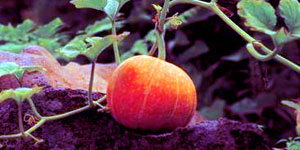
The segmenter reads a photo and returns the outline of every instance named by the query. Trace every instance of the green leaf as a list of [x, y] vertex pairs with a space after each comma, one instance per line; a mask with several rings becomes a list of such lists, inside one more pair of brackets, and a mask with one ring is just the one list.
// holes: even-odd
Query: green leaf
[[248, 53], [245, 51], [247, 51], [245, 47], [244, 47], [240, 49], [236, 52], [232, 54], [227, 56], [223, 56], [221, 59], [226, 61], [239, 62], [245, 59], [249, 58]]
[[6, 62], [4, 63], [0, 63], [0, 77], [8, 74], [13, 75], [15, 75], [19, 80], [22, 77], [25, 71], [31, 72], [38, 71], [46, 70], [40, 66], [20, 66], [17, 64], [13, 62]]
[[273, 95], [265, 93], [261, 93], [255, 98], [245, 98], [233, 104], [231, 107], [232, 112], [238, 114], [242, 115], [247, 114], [253, 113], [258, 114], [260, 115], [265, 108], [274, 106], [276, 103], [276, 97]]
[[290, 141], [292, 142], [287, 142], [287, 149], [290, 150], [296, 150], [300, 149], [300, 141]]
[[205, 107], [201, 109], [201, 114], [206, 118], [210, 120], [215, 120], [220, 118], [221, 117], [222, 117], [226, 103], [224, 100], [218, 99], [216, 100], [215, 100], [213, 104], [209, 107]]
[[19, 43], [24, 42], [28, 42], [29, 40], [30, 35], [28, 33], [32, 30], [34, 29], [34, 23], [30, 20], [26, 19], [22, 24], [19, 24], [15, 29], [13, 26], [9, 25], [8, 26], [0, 25], [0, 41], [9, 41]]
[[188, 49], [182, 54], [180, 55], [178, 59], [181, 61], [185, 62], [189, 60], [197, 57], [203, 54], [208, 52], [209, 50], [208, 46], [202, 41], [198, 40], [197, 40], [193, 46]]
[[0, 45], [0, 51], [6, 51], [16, 53], [18, 53], [22, 52], [23, 49], [29, 45], [27, 44], [20, 44], [10, 43], [6, 43], [8, 44]]
[[[216, 14], [211, 11], [200, 7], [196, 7], [189, 9], [178, 16], [180, 20], [181, 20], [183, 24], [182, 26], [197, 22], [199, 22], [208, 19], [210, 17], [215, 15]], [[172, 20], [170, 20], [165, 24], [165, 28], [167, 29], [170, 29], [170, 21]]]
[[70, 59], [72, 59], [76, 57], [81, 54], [85, 55], [86, 56], [92, 61], [105, 49], [109, 46], [114, 42], [123, 40], [129, 33], [125, 32], [117, 36], [115, 35], [110, 35], [103, 37], [90, 37], [86, 38], [84, 35], [76, 38], [69, 43], [65, 46], [57, 51], [57, 52], [65, 58]]
[[294, 102], [286, 100], [280, 102], [282, 103], [282, 104], [295, 109], [296, 110], [300, 112], [300, 104], [298, 104]]
[[105, 37], [95, 37], [87, 38], [86, 40], [89, 44], [90, 42], [91, 47], [89, 48], [85, 51], [82, 53], [84, 54], [91, 60], [93, 60], [105, 49], [113, 43], [113, 42], [118, 40], [117, 36], [113, 35], [109, 35]]
[[277, 47], [282, 46], [287, 42], [291, 40], [290, 35], [289, 37], [288, 33], [284, 27], [283, 26], [280, 30], [276, 31], [276, 33], [272, 35], [273, 42]]
[[16, 28], [25, 33], [27, 33], [34, 29], [35, 24], [32, 20], [26, 19], [22, 24], [18, 25], [17, 26]]
[[53, 53], [55, 48], [61, 47], [61, 41], [67, 38], [66, 37], [66, 36], [57, 33], [58, 28], [62, 25], [62, 21], [61, 20], [57, 18], [48, 24], [36, 28], [34, 23], [30, 20], [26, 20], [21, 24], [20, 24], [15, 27], [8, 25], [9, 26], [0, 25], [0, 41], [1, 41], [5, 42], [0, 46], [0, 51], [7, 51], [17, 53], [21, 52], [23, 48], [29, 45], [39, 45], [44, 47], [54, 54]]
[[131, 57], [135, 54], [146, 55], [148, 54], [148, 50], [147, 45], [144, 40], [139, 40], [135, 41], [135, 42], [131, 48], [130, 51], [126, 52], [123, 54], [122, 54], [121, 58], [122, 60], [126, 60], [126, 59]]
[[253, 30], [262, 32], [270, 35], [274, 34], [274, 31], [272, 31], [274, 28], [276, 24], [276, 17], [274, 8], [272, 7], [270, 3], [266, 2], [263, 0], [242, 0], [238, 3], [237, 8], [238, 6], [238, 12], [239, 16], [240, 16], [246, 20], [245, 25], [249, 27]]
[[181, 30], [177, 30], [175, 36], [175, 38], [169, 42], [168, 43], [168, 48], [172, 51], [175, 46], [184, 46], [189, 44], [190, 43], [186, 34], [182, 31]]
[[73, 0], [70, 2], [76, 6], [76, 8], [90, 8], [103, 11], [105, 7], [107, 4], [107, 0]]
[[153, 43], [155, 43], [156, 39], [155, 32], [155, 30], [150, 30], [152, 31], [149, 31], [145, 37], [145, 41]]
[[32, 97], [35, 94], [39, 93], [41, 90], [41, 88], [39, 87], [35, 87], [33, 88], [19, 88], [15, 89], [3, 90], [0, 94], [0, 103], [10, 98], [11, 98], [18, 102], [22, 102], [27, 99]]
[[85, 37], [86, 36], [78, 36], [72, 40], [67, 44], [63, 47], [59, 49], [56, 51], [59, 55], [68, 60], [72, 59], [76, 57], [80, 54], [87, 49], [87, 43], [84, 41]]
[[59, 18], [57, 18], [55, 19], [49, 23], [45, 25], [38, 27], [34, 32], [34, 34], [40, 37], [48, 37], [48, 38], [52, 37], [56, 34], [58, 30], [63, 24], [62, 20]]
[[123, 40], [125, 38], [131, 33], [128, 32], [123, 32], [123, 33], [116, 36], [117, 35], [110, 35], [103, 37], [91, 37], [86, 39], [86, 40], [90, 45], [90, 47], [85, 51], [82, 53], [84, 54], [91, 60], [93, 60], [98, 57], [100, 53], [109, 46], [113, 44], [112, 43], [116, 41], [119, 42]]
[[129, 1], [130, 0], [72, 0], [71, 3], [75, 5], [78, 8], [90, 8], [103, 11], [112, 19], [114, 19], [119, 10], [125, 3]]
[[148, 51], [147, 46], [144, 40], [137, 40], [133, 45], [130, 51], [134, 53], [138, 53], [139, 54], [144, 55], [148, 54]]
[[107, 4], [104, 9], [104, 10], [106, 13], [110, 18], [114, 18], [115, 17], [118, 10], [119, 5], [120, 5], [118, 1], [116, 0], [107, 0]]
[[[103, 31], [110, 30], [112, 28], [112, 24], [110, 19], [107, 17], [103, 19], [95, 22], [93, 25], [90, 25], [86, 27], [84, 32], [88, 35], [92, 35]], [[116, 21], [116, 27], [118, 28], [122, 27], [123, 22], [118, 21], [117, 23]]]
[[289, 32], [295, 36], [300, 37], [300, 5], [298, 1], [299, 0], [281, 0], [279, 6], [280, 14], [284, 19], [285, 23], [287, 26], [289, 30]]

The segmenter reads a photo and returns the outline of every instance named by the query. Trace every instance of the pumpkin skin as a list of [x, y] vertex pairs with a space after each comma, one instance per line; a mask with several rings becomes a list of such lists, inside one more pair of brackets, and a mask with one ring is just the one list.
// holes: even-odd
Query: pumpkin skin
[[168, 131], [173, 130], [178, 127], [182, 127], [188, 124], [195, 112], [197, 103], [197, 96], [194, 84], [190, 77], [180, 68], [163, 60], [153, 57], [144, 55], [140, 55], [129, 58], [119, 65], [112, 75], [108, 83], [107, 94], [107, 103], [112, 115], [117, 122], [129, 128], [150, 131], [161, 131], [163, 130]]

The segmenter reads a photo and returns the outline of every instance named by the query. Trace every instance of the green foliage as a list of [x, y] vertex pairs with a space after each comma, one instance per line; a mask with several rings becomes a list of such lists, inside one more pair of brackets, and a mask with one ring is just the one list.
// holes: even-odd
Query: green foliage
[[113, 43], [113, 42], [118, 40], [118, 37], [114, 35], [108, 35], [110, 36], [100, 37], [95, 37], [87, 38], [86, 40], [90, 45], [90, 47], [86, 49], [87, 50], [82, 53], [84, 54], [91, 60], [95, 60], [95, 59], [102, 51]]
[[[61, 57], [68, 60], [73, 59], [79, 55], [81, 54], [85, 55], [89, 50], [86, 49], [91, 45], [90, 41], [91, 42], [95, 45], [94, 46], [98, 45], [99, 46], [105, 43], [101, 43], [97, 44], [93, 41], [96, 41], [101, 42], [107, 40], [109, 36], [106, 38], [105, 37], [101, 38], [102, 37], [96, 38], [91, 37], [98, 33], [100, 33], [104, 31], [111, 30], [112, 26], [111, 20], [107, 17], [105, 18], [95, 22], [94, 24], [88, 26], [82, 31], [78, 32], [78, 35], [76, 36], [70, 41], [62, 47], [57, 49], [56, 50], [56, 51], [60, 56]], [[117, 22], [116, 23], [116, 27], [122, 27], [123, 22], [119, 21]], [[104, 46], [105, 48], [110, 45], [108, 41], [108, 45]], [[91, 54], [89, 54], [90, 59], [92, 58]], [[117, 41], [119, 39], [113, 39]], [[99, 51], [103, 51], [101, 50], [99, 49]], [[111, 36], [109, 37], [114, 37], [112, 36]], [[86, 39], [90, 38], [89, 39], [89, 40]], [[114, 40], [112, 39], [112, 38], [109, 39]]]
[[8, 74], [13, 75], [15, 75], [19, 80], [22, 77], [25, 71], [29, 72], [40, 71], [46, 70], [40, 66], [20, 66], [13, 62], [6, 62], [4, 63], [0, 63], [0, 77]]
[[288, 28], [290, 33], [294, 36], [300, 37], [300, 5], [298, 1], [299, 0], [281, 0], [279, 5], [280, 15], [284, 18], [285, 24], [286, 24]]
[[27, 99], [32, 97], [35, 94], [39, 93], [41, 90], [41, 88], [39, 87], [36, 87], [32, 88], [21, 88], [13, 89], [3, 90], [0, 94], [0, 103], [10, 98], [11, 98], [18, 102], [18, 103], [22, 102]]
[[226, 105], [226, 102], [224, 100], [218, 99], [216, 100], [215, 100], [213, 104], [209, 107], [205, 107], [201, 109], [201, 114], [206, 118], [210, 120], [215, 120], [223, 116], [224, 109]]
[[292, 142], [287, 142], [287, 149], [290, 150], [296, 150], [300, 149], [300, 141], [290, 141]]
[[59, 18], [57, 18], [55, 19], [49, 23], [45, 25], [38, 27], [33, 33], [39, 37], [47, 38], [50, 37], [54, 37], [56, 34], [60, 26], [61, 27], [63, 25], [63, 21]]
[[190, 60], [191, 59], [198, 57], [203, 54], [208, 52], [209, 50], [208, 46], [202, 41], [198, 40], [194, 42], [196, 43], [195, 44], [186, 50], [178, 57], [179, 60], [185, 62]]
[[146, 42], [143, 40], [139, 40], [135, 41], [135, 42], [129, 51], [128, 51], [123, 54], [122, 55], [121, 57], [122, 61], [126, 60], [126, 59], [135, 55], [135, 54], [146, 55], [148, 54], [148, 48]]
[[267, 34], [273, 34], [273, 30], [276, 24], [276, 17], [274, 8], [268, 3], [263, 0], [241, 0], [238, 4], [237, 6], [239, 10], [238, 9], [238, 14], [243, 18], [246, 20], [245, 25], [249, 27], [254, 30], [266, 33]]
[[282, 143], [286, 143], [286, 149], [289, 150], [296, 150], [300, 149], [300, 143], [299, 139], [300, 139], [299, 137], [295, 137], [295, 138], [290, 137], [286, 139], [282, 139], [277, 142], [277, 144]]
[[105, 49], [109, 46], [115, 41], [120, 41], [124, 39], [130, 33], [125, 32], [117, 36], [113, 35], [108, 35], [104, 37], [89, 37], [83, 36], [85, 35], [75, 37], [75, 38], [62, 48], [57, 51], [61, 56], [68, 59], [72, 59], [76, 57], [81, 54], [85, 55], [86, 56], [92, 61]]
[[[193, 7], [195, 8], [191, 8], [185, 11], [179, 15], [177, 16], [179, 17], [174, 19], [176, 20], [174, 21], [179, 21], [180, 19], [180, 25], [182, 25], [182, 26], [197, 22], [205, 20], [214, 15], [216, 14], [206, 9], [199, 7]], [[171, 25], [171, 21], [173, 21], [175, 20], [170, 19], [170, 21], [169, 19], [165, 25], [166, 30], [167, 29], [170, 29]]]
[[28, 34], [34, 27], [34, 23], [30, 20], [26, 20], [21, 24], [19, 25], [15, 28], [9, 24], [8, 26], [2, 25], [0, 25], [0, 39], [1, 41], [5, 41], [17, 43], [22, 43], [28, 41], [30, 37]]
[[291, 40], [289, 35], [288, 34], [288, 33], [284, 27], [283, 26], [280, 30], [276, 31], [276, 33], [271, 37], [273, 37], [273, 41], [275, 45], [280, 46], [289, 41], [290, 40]]
[[[111, 30], [112, 26], [111, 20], [107, 17], [105, 18], [100, 20], [95, 22], [95, 23], [86, 27], [84, 31], [80, 32], [80, 34], [84, 34], [88, 36], [94, 35], [94, 34], [105, 31], [110, 30]], [[116, 24], [116, 28], [118, 28], [122, 27], [122, 26], [124, 22], [120, 21], [117, 21]]]
[[119, 10], [125, 3], [129, 1], [129, 0], [94, 0], [72, 0], [71, 3], [72, 3], [78, 8], [90, 8], [98, 10], [103, 11], [112, 19], [114, 19], [117, 14]]
[[244, 47], [240, 49], [236, 52], [232, 54], [227, 56], [223, 56], [222, 59], [222, 60], [234, 62], [239, 62], [248, 58], [249, 58], [247, 53], [246, 51], [246, 47], [245, 49]]
[[176, 15], [174, 16], [172, 16], [169, 21], [170, 25], [170, 26], [172, 29], [176, 29], [183, 24], [183, 21], [180, 19], [182, 18], [180, 18]]
[[2, 41], [5, 43], [2, 45], [0, 45], [0, 51], [7, 51], [17, 53], [21, 52], [24, 47], [31, 45], [38, 45], [42, 46], [46, 48], [51, 52], [52, 52], [53, 54], [55, 49], [60, 47], [61, 45], [60, 41], [66, 38], [65, 37], [65, 36], [61, 34], [57, 33], [59, 29], [63, 24], [63, 22], [58, 18], [45, 25], [37, 27], [36, 26], [34, 22], [28, 19], [26, 20], [21, 24], [14, 27], [10, 25], [5, 26], [0, 24], [0, 41]]
[[278, 7], [279, 14], [283, 18], [285, 23], [288, 28], [288, 30], [282, 27], [278, 30], [275, 29], [277, 20], [276, 19], [275, 9], [271, 5], [271, 4], [263, 0], [241, 0], [237, 5], [239, 10], [238, 13], [242, 18], [246, 20], [245, 25], [253, 30], [265, 33], [271, 37], [275, 46], [280, 47], [286, 43], [296, 39], [300, 38], [300, 3], [296, 0], [280, 0], [280, 3]]
[[281, 103], [289, 107], [293, 108], [298, 111], [300, 112], [300, 104], [298, 104], [294, 102], [286, 100], [282, 101], [281, 102]]
[[254, 113], [260, 115], [262, 112], [264, 108], [275, 105], [276, 101], [276, 99], [273, 95], [264, 93], [261, 93], [261, 94], [254, 98], [245, 98], [242, 100], [232, 105], [231, 108], [232, 112], [238, 114], [242, 115], [247, 114]]

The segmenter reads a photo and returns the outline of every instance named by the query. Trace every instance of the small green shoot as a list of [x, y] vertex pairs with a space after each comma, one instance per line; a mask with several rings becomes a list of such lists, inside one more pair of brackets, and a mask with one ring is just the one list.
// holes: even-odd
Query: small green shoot
[[35, 66], [20, 66], [17, 64], [13, 62], [6, 62], [4, 63], [0, 63], [0, 77], [8, 74], [13, 75], [14, 75], [18, 78], [16, 79], [21, 79], [25, 71], [29, 72], [40, 71], [45, 71], [45, 67], [44, 69], [43, 67], [34, 65]]
[[23, 102], [27, 99], [33, 97], [31, 96], [38, 93], [42, 90], [41, 89], [40, 87], [35, 87], [33, 88], [18, 88], [14, 90], [11, 89], [2, 91], [0, 94], [0, 102], [2, 102], [6, 100], [11, 98], [12, 99], [13, 99], [18, 102]]

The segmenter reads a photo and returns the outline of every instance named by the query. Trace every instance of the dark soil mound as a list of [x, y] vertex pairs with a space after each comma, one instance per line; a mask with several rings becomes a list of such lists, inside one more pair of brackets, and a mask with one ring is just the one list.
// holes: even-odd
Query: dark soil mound
[[[32, 134], [38, 137], [44, 139], [44, 143], [35, 146], [33, 139], [23, 139], [6, 140], [0, 141], [2, 145], [2, 149], [47, 149], [51, 150], [66, 149], [87, 149], [91, 150], [98, 149], [166, 149], [192, 149], [215, 150], [222, 149], [226, 150], [237, 149], [251, 149], [256, 150], [271, 149], [268, 145], [268, 140], [264, 137], [263, 132], [256, 124], [247, 123], [243, 123], [226, 119], [220, 119], [217, 121], [206, 121], [202, 123], [183, 128], [179, 128], [170, 133], [157, 134], [151, 133], [144, 133], [127, 129], [119, 125], [109, 114], [97, 112], [96, 108], [71, 117], [57, 121], [48, 122]], [[79, 107], [85, 105], [87, 93], [85, 91], [64, 89], [54, 89], [48, 86], [40, 94], [33, 97], [34, 101], [40, 112], [44, 115], [52, 115], [74, 109]], [[0, 104], [0, 134], [18, 133], [16, 105], [14, 101], [10, 100]], [[27, 103], [25, 104], [23, 113], [32, 114]], [[93, 98], [99, 98], [102, 94], [95, 94]], [[29, 128], [28, 123], [25, 128]]]

